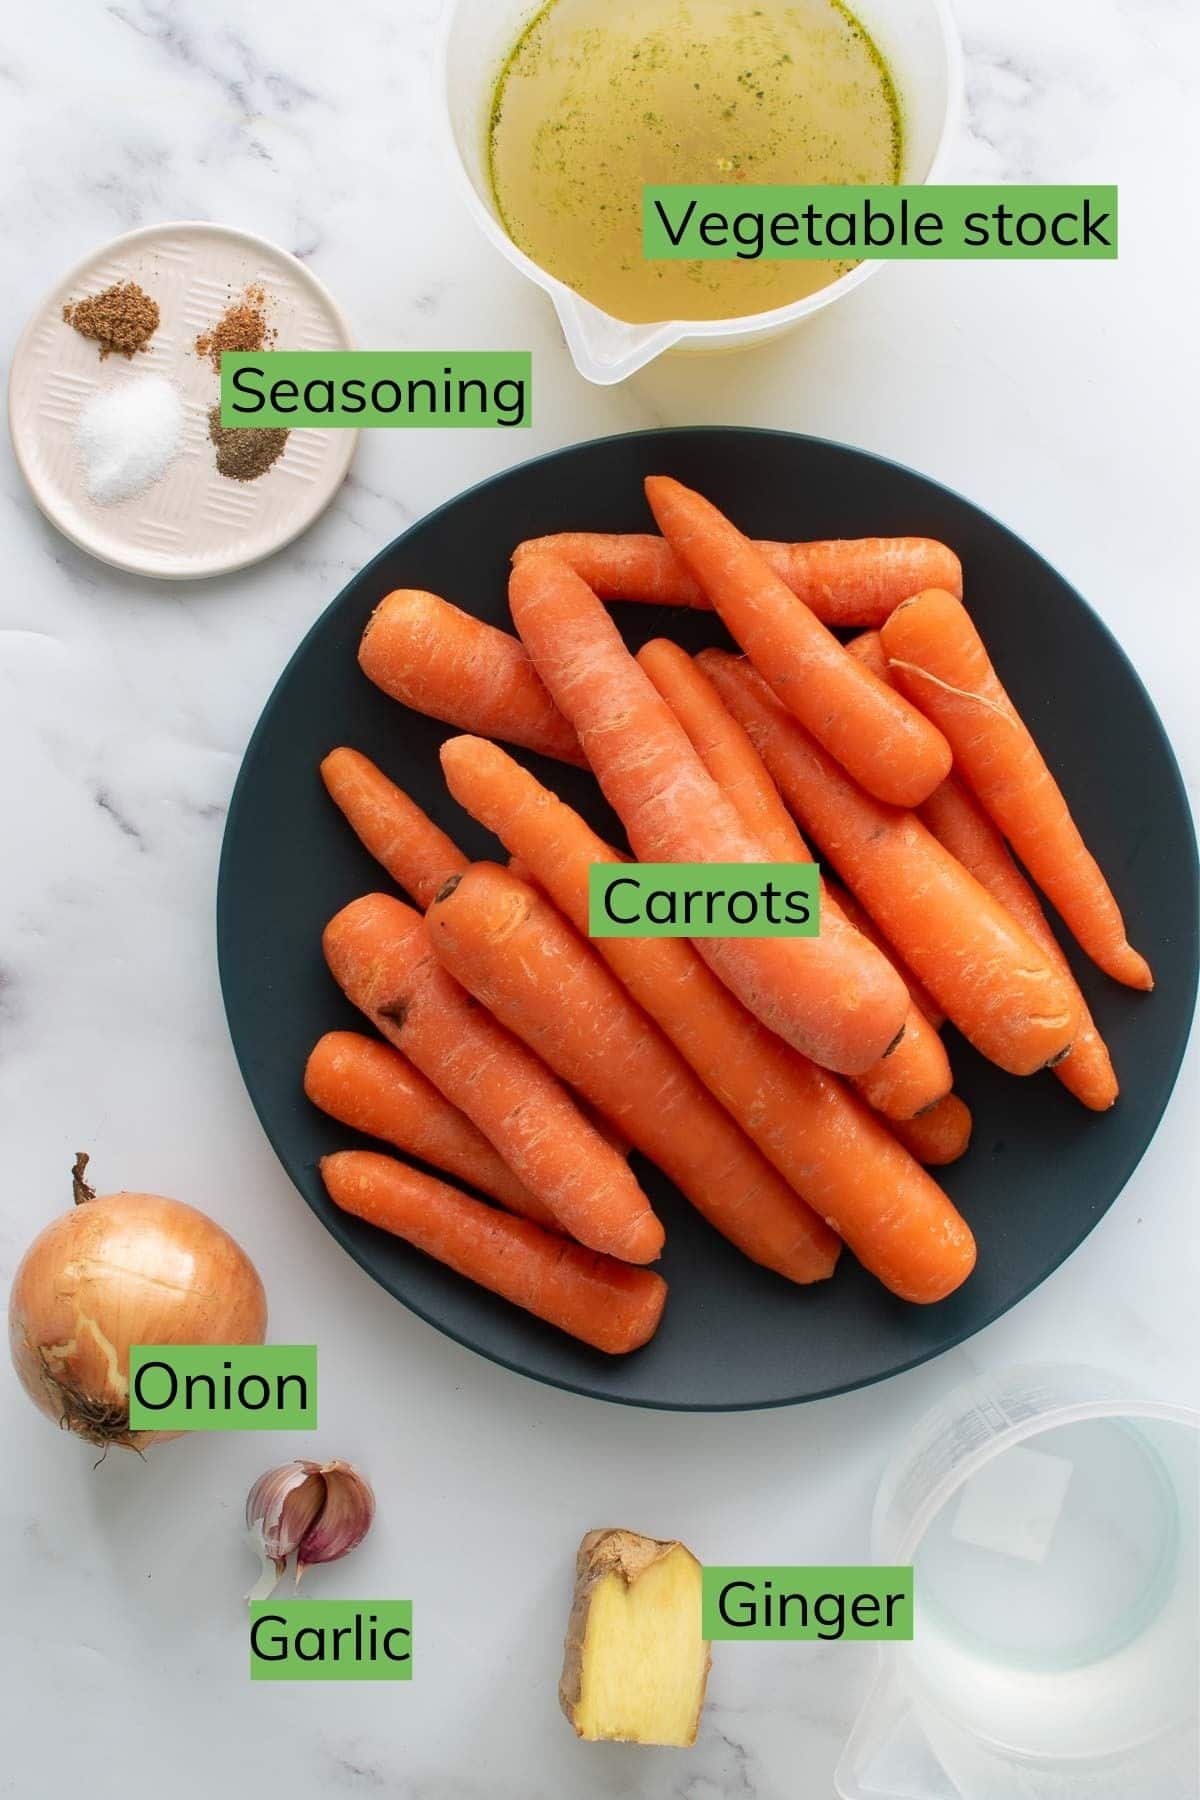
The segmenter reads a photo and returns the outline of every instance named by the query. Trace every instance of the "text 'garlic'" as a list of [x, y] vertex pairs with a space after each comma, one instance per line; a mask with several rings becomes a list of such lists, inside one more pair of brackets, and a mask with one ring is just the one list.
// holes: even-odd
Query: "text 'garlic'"
[[370, 1484], [348, 1463], [336, 1460], [322, 1464], [300, 1459], [267, 1472], [252, 1486], [246, 1502], [246, 1520], [252, 1546], [263, 1562], [262, 1575], [247, 1597], [250, 1602], [267, 1598], [284, 1573], [289, 1557], [295, 1552], [297, 1584], [307, 1566], [338, 1560], [363, 1540], [374, 1518], [375, 1502]]

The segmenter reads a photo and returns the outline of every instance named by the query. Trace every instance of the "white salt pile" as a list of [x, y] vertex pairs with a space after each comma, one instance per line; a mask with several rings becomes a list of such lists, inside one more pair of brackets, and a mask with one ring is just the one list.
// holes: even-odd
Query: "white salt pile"
[[128, 499], [160, 479], [177, 453], [184, 423], [184, 408], [176, 386], [161, 376], [148, 374], [129, 378], [95, 395], [82, 409], [76, 427], [76, 440], [82, 462], [85, 487], [92, 500], [105, 505]]

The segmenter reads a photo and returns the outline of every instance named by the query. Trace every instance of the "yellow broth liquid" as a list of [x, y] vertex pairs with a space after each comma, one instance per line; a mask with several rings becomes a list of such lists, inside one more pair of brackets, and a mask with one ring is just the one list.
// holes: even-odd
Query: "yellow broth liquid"
[[738, 317], [786, 305], [828, 284], [854, 265], [852, 261], [646, 261], [641, 254], [644, 183], [895, 183], [900, 174], [901, 132], [896, 93], [886, 65], [866, 31], [837, 0], [805, 0], [740, 7], [723, 0], [551, 0], [515, 43], [496, 86], [489, 124], [489, 168], [495, 200], [509, 237], [534, 261], [605, 311], [630, 322]]

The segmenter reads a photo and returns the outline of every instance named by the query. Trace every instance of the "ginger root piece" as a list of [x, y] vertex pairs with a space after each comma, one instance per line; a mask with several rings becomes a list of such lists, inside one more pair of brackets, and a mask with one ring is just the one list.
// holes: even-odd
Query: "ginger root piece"
[[585, 1534], [577, 1554], [575, 1594], [568, 1624], [559, 1694], [563, 1711], [579, 1736], [589, 1741], [616, 1740], [668, 1746], [690, 1746], [696, 1739], [711, 1659], [710, 1644], [702, 1637], [702, 1567], [679, 1541], [659, 1541], [631, 1531], [609, 1529]]

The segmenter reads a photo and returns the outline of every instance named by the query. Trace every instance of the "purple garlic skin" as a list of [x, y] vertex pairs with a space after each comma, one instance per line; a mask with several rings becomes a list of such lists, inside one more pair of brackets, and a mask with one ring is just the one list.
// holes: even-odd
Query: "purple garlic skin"
[[246, 1523], [261, 1553], [273, 1562], [279, 1575], [284, 1572], [288, 1558], [298, 1548], [322, 1509], [324, 1502], [324, 1487], [311, 1479], [312, 1464], [294, 1462], [262, 1475], [251, 1489], [246, 1502]]
[[267, 1598], [285, 1571], [289, 1557], [296, 1554], [296, 1582], [307, 1567], [337, 1560], [361, 1543], [374, 1519], [375, 1499], [369, 1483], [349, 1464], [338, 1459], [326, 1463], [298, 1460], [267, 1472], [252, 1486], [246, 1502], [246, 1521], [251, 1543], [262, 1562], [262, 1574], [247, 1598], [252, 1601]]
[[366, 1480], [346, 1462], [335, 1461], [323, 1465], [307, 1464], [307, 1468], [323, 1478], [325, 1486], [324, 1504], [298, 1546], [297, 1583], [306, 1567], [337, 1560], [356, 1547], [365, 1536], [373, 1521], [375, 1509], [374, 1493]]

